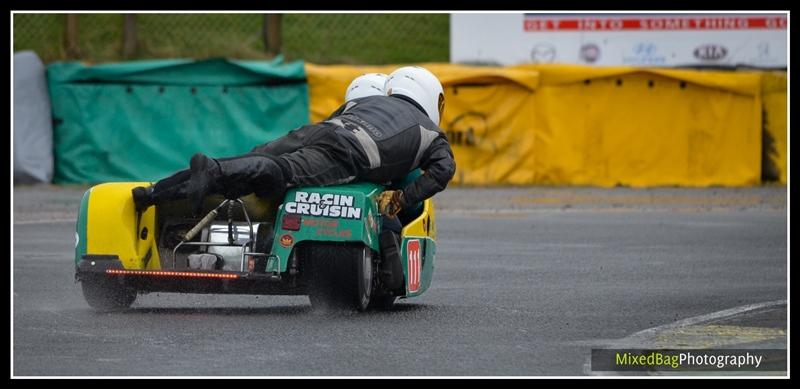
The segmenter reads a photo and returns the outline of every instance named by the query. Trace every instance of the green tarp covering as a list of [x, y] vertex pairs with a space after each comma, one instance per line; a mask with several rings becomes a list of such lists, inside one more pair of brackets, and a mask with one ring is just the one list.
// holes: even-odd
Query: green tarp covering
[[189, 158], [196, 152], [203, 152], [213, 157], [226, 157], [247, 152], [254, 146], [286, 134], [290, 130], [309, 122], [308, 86], [302, 61], [283, 63], [281, 58], [271, 61], [239, 61], [216, 59], [200, 61], [182, 60], [140, 61], [89, 66], [76, 62], [61, 62], [50, 65], [47, 70], [54, 124], [54, 150], [55, 166], [54, 183], [95, 183], [113, 181], [155, 181], [177, 170], [188, 167]]

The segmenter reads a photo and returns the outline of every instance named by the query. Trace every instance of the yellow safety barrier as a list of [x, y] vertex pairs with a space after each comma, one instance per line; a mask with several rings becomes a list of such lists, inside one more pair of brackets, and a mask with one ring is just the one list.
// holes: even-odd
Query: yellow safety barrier
[[[482, 67], [448, 64], [421, 64], [437, 75], [445, 86], [446, 104], [441, 126], [447, 133], [456, 157], [457, 171], [453, 183], [471, 185], [581, 185], [610, 186], [621, 185], [639, 187], [674, 185], [683, 186], [742, 186], [759, 184], [761, 179], [762, 73], [558, 65], [525, 65], [510, 67]], [[342, 104], [346, 86], [355, 76], [370, 72], [389, 73], [400, 65], [378, 66], [330, 66], [307, 64], [312, 122], [322, 120]], [[782, 101], [779, 88], [769, 89], [770, 104], [765, 104], [778, 117], [781, 100], [785, 114], [785, 87]], [[777, 117], [770, 131], [782, 131]], [[773, 134], [779, 147], [785, 135]], [[779, 151], [777, 159], [786, 158]]]
[[598, 68], [577, 66], [518, 66], [539, 72], [541, 81], [533, 107], [536, 119], [533, 131], [536, 145], [535, 170], [537, 183], [610, 186], [621, 185], [639, 187], [672, 185], [691, 186], [739, 186], [759, 184], [761, 175], [761, 107], [759, 75], [732, 72], [662, 69], [645, 69], [625, 67]]

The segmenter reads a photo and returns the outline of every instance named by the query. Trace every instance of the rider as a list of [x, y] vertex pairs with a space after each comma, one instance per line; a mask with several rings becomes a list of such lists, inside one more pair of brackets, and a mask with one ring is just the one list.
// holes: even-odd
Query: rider
[[455, 164], [452, 151], [443, 132], [438, 125], [444, 105], [444, 96], [441, 84], [432, 73], [422, 67], [410, 66], [397, 69], [388, 77], [385, 87], [388, 96], [371, 96], [356, 98], [347, 102], [336, 112], [342, 112], [323, 122], [304, 126], [289, 132], [286, 136], [256, 147], [253, 152], [237, 157], [213, 159], [199, 153], [192, 157], [189, 171], [185, 170], [159, 181], [149, 188], [134, 188], [134, 199], [139, 211], [159, 202], [189, 197], [198, 211], [203, 199], [207, 193], [220, 193], [230, 198], [236, 198], [254, 192], [264, 196], [270, 192], [282, 192], [290, 186], [331, 185], [363, 180], [380, 184], [401, 179], [412, 170], [420, 168], [426, 172], [404, 188], [391, 193], [391, 200], [385, 206], [419, 202], [444, 189], [455, 172]]
[[[237, 198], [253, 192], [262, 197], [281, 195], [288, 187], [337, 185], [357, 181], [367, 181], [379, 184], [402, 180], [409, 172], [421, 167], [424, 173], [401, 189], [384, 191], [379, 198], [380, 213], [393, 219], [406, 204], [416, 204], [445, 189], [455, 172], [455, 161], [447, 139], [439, 124], [444, 105], [444, 93], [440, 82], [429, 70], [416, 66], [401, 67], [390, 74], [384, 85], [387, 96], [369, 95], [349, 100], [324, 122], [304, 126], [289, 132], [286, 136], [256, 147], [250, 153], [237, 157], [212, 159], [198, 152], [191, 158], [190, 169], [179, 172], [158, 182], [149, 188], [136, 187], [133, 192], [137, 210], [165, 201], [189, 197], [197, 215], [200, 211], [203, 198], [210, 193], [219, 193], [228, 198]], [[353, 92], [365, 90], [359, 86]]]

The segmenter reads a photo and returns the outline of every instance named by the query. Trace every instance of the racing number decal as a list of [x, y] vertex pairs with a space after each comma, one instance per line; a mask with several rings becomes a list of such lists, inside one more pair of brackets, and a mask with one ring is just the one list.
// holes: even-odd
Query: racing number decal
[[408, 290], [413, 293], [419, 290], [421, 274], [421, 257], [420, 242], [418, 239], [408, 240], [407, 247], [408, 269]]

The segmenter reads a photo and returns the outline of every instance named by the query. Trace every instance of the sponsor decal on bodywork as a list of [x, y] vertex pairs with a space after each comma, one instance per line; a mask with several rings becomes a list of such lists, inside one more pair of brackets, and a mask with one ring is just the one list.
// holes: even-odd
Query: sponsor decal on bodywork
[[293, 239], [292, 235], [288, 234], [285, 234], [280, 237], [279, 241], [282, 247], [291, 247], [293, 243]]
[[361, 208], [353, 206], [354, 202], [354, 196], [334, 194], [322, 194], [311, 192], [298, 191], [296, 192], [294, 201], [285, 203], [284, 209], [288, 213], [313, 216], [353, 219], [360, 219], [362, 210]]
[[352, 230], [348, 229], [341, 230], [333, 229], [321, 228], [316, 230], [316, 236], [327, 237], [352, 238]]

